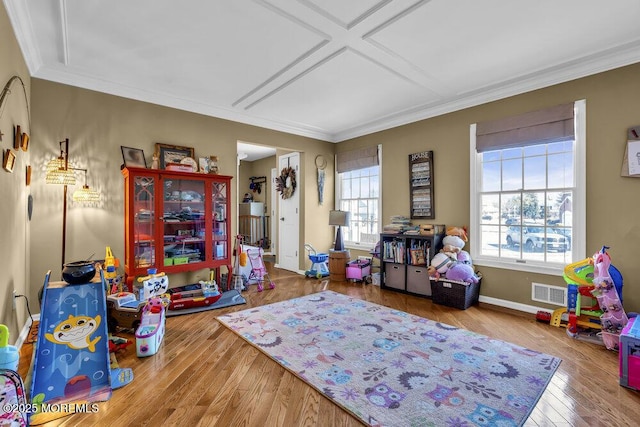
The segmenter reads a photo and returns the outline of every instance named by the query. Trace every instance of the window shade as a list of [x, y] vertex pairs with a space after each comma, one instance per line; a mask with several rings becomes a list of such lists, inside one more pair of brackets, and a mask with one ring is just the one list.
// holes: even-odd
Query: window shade
[[574, 104], [570, 103], [536, 111], [492, 121], [478, 123], [476, 127], [476, 148], [477, 152], [518, 147], [574, 139]]
[[336, 153], [336, 168], [338, 173], [348, 172], [351, 171], [379, 165], [378, 148], [376, 146], [344, 152]]

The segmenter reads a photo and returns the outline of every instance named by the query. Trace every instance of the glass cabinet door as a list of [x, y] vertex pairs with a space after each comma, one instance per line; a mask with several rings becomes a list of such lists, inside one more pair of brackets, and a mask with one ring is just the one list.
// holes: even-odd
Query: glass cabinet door
[[229, 237], [227, 232], [228, 228], [227, 221], [228, 221], [227, 202], [227, 187], [226, 183], [220, 183], [214, 182], [212, 183], [213, 223], [213, 237], [212, 241], [213, 247], [213, 260], [221, 260], [228, 257], [227, 250]]
[[134, 208], [133, 217], [133, 231], [134, 239], [133, 246], [134, 268], [147, 268], [155, 265], [155, 242], [154, 238], [155, 232], [155, 196], [154, 198], [156, 181], [154, 177], [144, 176], [135, 176], [133, 186]]
[[164, 253], [164, 265], [167, 266], [201, 262], [205, 260], [205, 184], [203, 180], [180, 179], [167, 178], [163, 182], [163, 217]]

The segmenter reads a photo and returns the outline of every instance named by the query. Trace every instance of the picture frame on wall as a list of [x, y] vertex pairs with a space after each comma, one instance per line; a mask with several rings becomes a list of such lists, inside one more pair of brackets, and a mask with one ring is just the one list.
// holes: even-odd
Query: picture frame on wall
[[3, 157], [3, 167], [7, 172], [11, 172], [12, 174], [15, 164], [16, 157], [15, 155], [11, 149], [7, 149], [4, 154]]
[[433, 162], [433, 151], [425, 151], [409, 155], [410, 193], [410, 219], [435, 219], [434, 203]]
[[141, 149], [129, 147], [121, 146], [122, 155], [125, 167], [147, 168], [146, 161], [144, 154], [144, 151]]
[[194, 147], [188, 147], [172, 145], [160, 143], [156, 143], [156, 152], [159, 156], [159, 163], [160, 169], [165, 169], [169, 163], [175, 163], [180, 164], [185, 158], [189, 158], [194, 159]]

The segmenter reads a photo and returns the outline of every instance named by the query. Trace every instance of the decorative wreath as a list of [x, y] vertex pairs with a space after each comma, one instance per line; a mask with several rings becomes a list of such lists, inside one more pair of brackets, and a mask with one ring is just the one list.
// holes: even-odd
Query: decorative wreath
[[280, 176], [276, 178], [276, 190], [281, 193], [282, 199], [287, 199], [291, 197], [294, 193], [296, 188], [296, 180], [295, 171], [292, 167], [287, 167], [282, 169]]

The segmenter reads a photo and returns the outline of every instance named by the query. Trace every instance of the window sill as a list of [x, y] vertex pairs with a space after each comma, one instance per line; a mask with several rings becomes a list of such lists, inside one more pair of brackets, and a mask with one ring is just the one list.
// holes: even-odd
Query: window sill
[[484, 259], [482, 257], [478, 257], [474, 259], [474, 266], [482, 266], [505, 269], [509, 270], [545, 274], [555, 276], [563, 276], [565, 265], [552, 265], [533, 261], [511, 260], [506, 260]]

